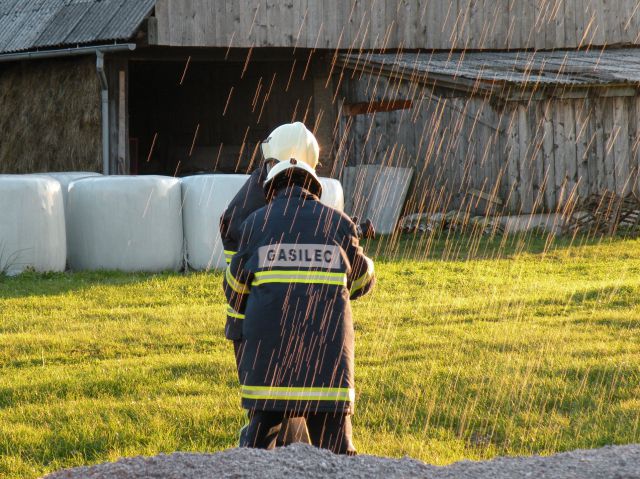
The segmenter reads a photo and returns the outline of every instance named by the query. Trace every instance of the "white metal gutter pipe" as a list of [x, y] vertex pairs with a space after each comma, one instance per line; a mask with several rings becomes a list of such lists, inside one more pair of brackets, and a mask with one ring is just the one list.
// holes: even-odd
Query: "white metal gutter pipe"
[[123, 51], [132, 51], [136, 49], [136, 44], [117, 44], [49, 50], [4, 54], [0, 54], [0, 62], [18, 61], [49, 58], [54, 58], [85, 55], [92, 54], [96, 54], [96, 66], [101, 88], [101, 119], [102, 141], [103, 172], [104, 176], [109, 174], [109, 131], [108, 122], [109, 118], [108, 109], [109, 98], [108, 91], [108, 83], [104, 68], [104, 54], [109, 53]]
[[109, 53], [123, 51], [132, 51], [136, 49], [136, 44], [127, 43], [125, 44], [116, 44], [98, 45], [82, 47], [51, 50], [43, 50], [27, 52], [0, 54], [0, 62], [19, 61], [37, 59], [62, 57], [87, 55], [94, 54], [98, 51], [105, 53]]

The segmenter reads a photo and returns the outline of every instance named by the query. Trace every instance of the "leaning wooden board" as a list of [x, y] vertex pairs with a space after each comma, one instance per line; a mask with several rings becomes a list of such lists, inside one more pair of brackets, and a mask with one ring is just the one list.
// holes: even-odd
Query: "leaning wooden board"
[[343, 170], [342, 182], [345, 193], [345, 212], [352, 216], [357, 216], [362, 220], [370, 218], [378, 234], [389, 234], [393, 233], [403, 209], [407, 193], [413, 174], [413, 168], [401, 168], [378, 165], [360, 165], [356, 167], [348, 167]]

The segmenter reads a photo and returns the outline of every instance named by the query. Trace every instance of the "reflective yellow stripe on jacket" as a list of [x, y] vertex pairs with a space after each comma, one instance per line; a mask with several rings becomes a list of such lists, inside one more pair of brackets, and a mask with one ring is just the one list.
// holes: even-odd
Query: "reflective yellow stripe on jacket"
[[241, 394], [244, 399], [265, 400], [284, 400], [288, 401], [297, 400], [330, 401], [355, 401], [355, 390], [351, 388], [297, 387], [247, 386], [243, 385], [241, 388]]
[[229, 305], [227, 305], [227, 316], [232, 317], [238, 319], [244, 319], [245, 317], [245, 315], [237, 312]]
[[367, 271], [363, 275], [358, 278], [352, 283], [351, 288], [350, 295], [352, 296], [367, 285], [372, 279], [374, 275], [374, 266], [372, 261], [367, 257]]
[[234, 291], [239, 294], [248, 294], [250, 289], [247, 285], [236, 280], [230, 270], [230, 267], [227, 267], [226, 271], [225, 276], [227, 283], [231, 288]]
[[229, 264], [236, 253], [236, 251], [226, 250], [224, 250], [225, 260], [227, 264]]
[[320, 284], [346, 286], [347, 282], [347, 278], [345, 273], [337, 272], [338, 273], [315, 271], [305, 271], [293, 270], [287, 271], [277, 270], [257, 272], [251, 286], [257, 286], [269, 283], [297, 283]]

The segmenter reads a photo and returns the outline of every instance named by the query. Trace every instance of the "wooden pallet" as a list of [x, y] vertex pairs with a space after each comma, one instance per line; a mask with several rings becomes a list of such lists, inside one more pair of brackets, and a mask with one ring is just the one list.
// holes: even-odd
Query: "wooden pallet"
[[606, 192], [599, 194], [593, 194], [577, 204], [572, 215], [566, 221], [566, 233], [572, 233], [579, 232], [600, 235], [614, 235], [622, 226], [634, 234], [640, 234], [640, 200], [633, 192], [624, 197], [618, 195], [614, 192]]

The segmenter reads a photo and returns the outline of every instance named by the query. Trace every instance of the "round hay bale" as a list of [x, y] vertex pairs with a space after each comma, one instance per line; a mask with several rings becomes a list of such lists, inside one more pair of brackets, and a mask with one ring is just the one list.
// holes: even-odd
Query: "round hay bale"
[[183, 220], [187, 262], [189, 267], [196, 270], [224, 269], [226, 265], [223, 246], [219, 230], [219, 224], [220, 218], [230, 202], [247, 180], [250, 175], [234, 174], [212, 174], [210, 175], [199, 175], [182, 178], [183, 211]]
[[[226, 266], [223, 246], [219, 230], [219, 220], [229, 203], [249, 178], [249, 175], [237, 174], [214, 174], [210, 175], [196, 175], [182, 179], [183, 211], [183, 217], [187, 264], [191, 269], [207, 271], [212, 269], [223, 270]], [[322, 201], [329, 206], [342, 210], [344, 209], [343, 191], [339, 181], [327, 178], [321, 178], [323, 188]]]
[[323, 190], [321, 200], [324, 204], [340, 211], [344, 211], [344, 194], [342, 186], [339, 180], [330, 178], [321, 177], [320, 179]]
[[[35, 175], [49, 177], [57, 180], [60, 184], [62, 193], [66, 224], [66, 231], [69, 227], [67, 220], [68, 220], [67, 208], [68, 188], [70, 183], [77, 180], [88, 177], [103, 176], [99, 173], [91, 172], [52, 172], [50, 173], [36, 173], [32, 175]], [[68, 240], [67, 242], [67, 252], [69, 249]]]
[[0, 250], [0, 272], [12, 275], [19, 274], [29, 267], [39, 272], [60, 272], [65, 270], [67, 250], [66, 244], [65, 221], [62, 191], [59, 183], [55, 179], [28, 175], [0, 175]]
[[64, 206], [66, 212], [67, 200], [68, 188], [70, 183], [83, 178], [90, 177], [103, 176], [99, 173], [91, 172], [52, 172], [48, 173], [41, 173], [37, 175], [43, 175], [54, 178], [60, 183], [63, 197]]
[[69, 263], [72, 270], [108, 270], [156, 272], [181, 269], [183, 262], [183, 236], [181, 212], [181, 193], [180, 180], [171, 177], [153, 176], [111, 176], [107, 177], [84, 178], [73, 182], [69, 185], [67, 210], [68, 216]]

